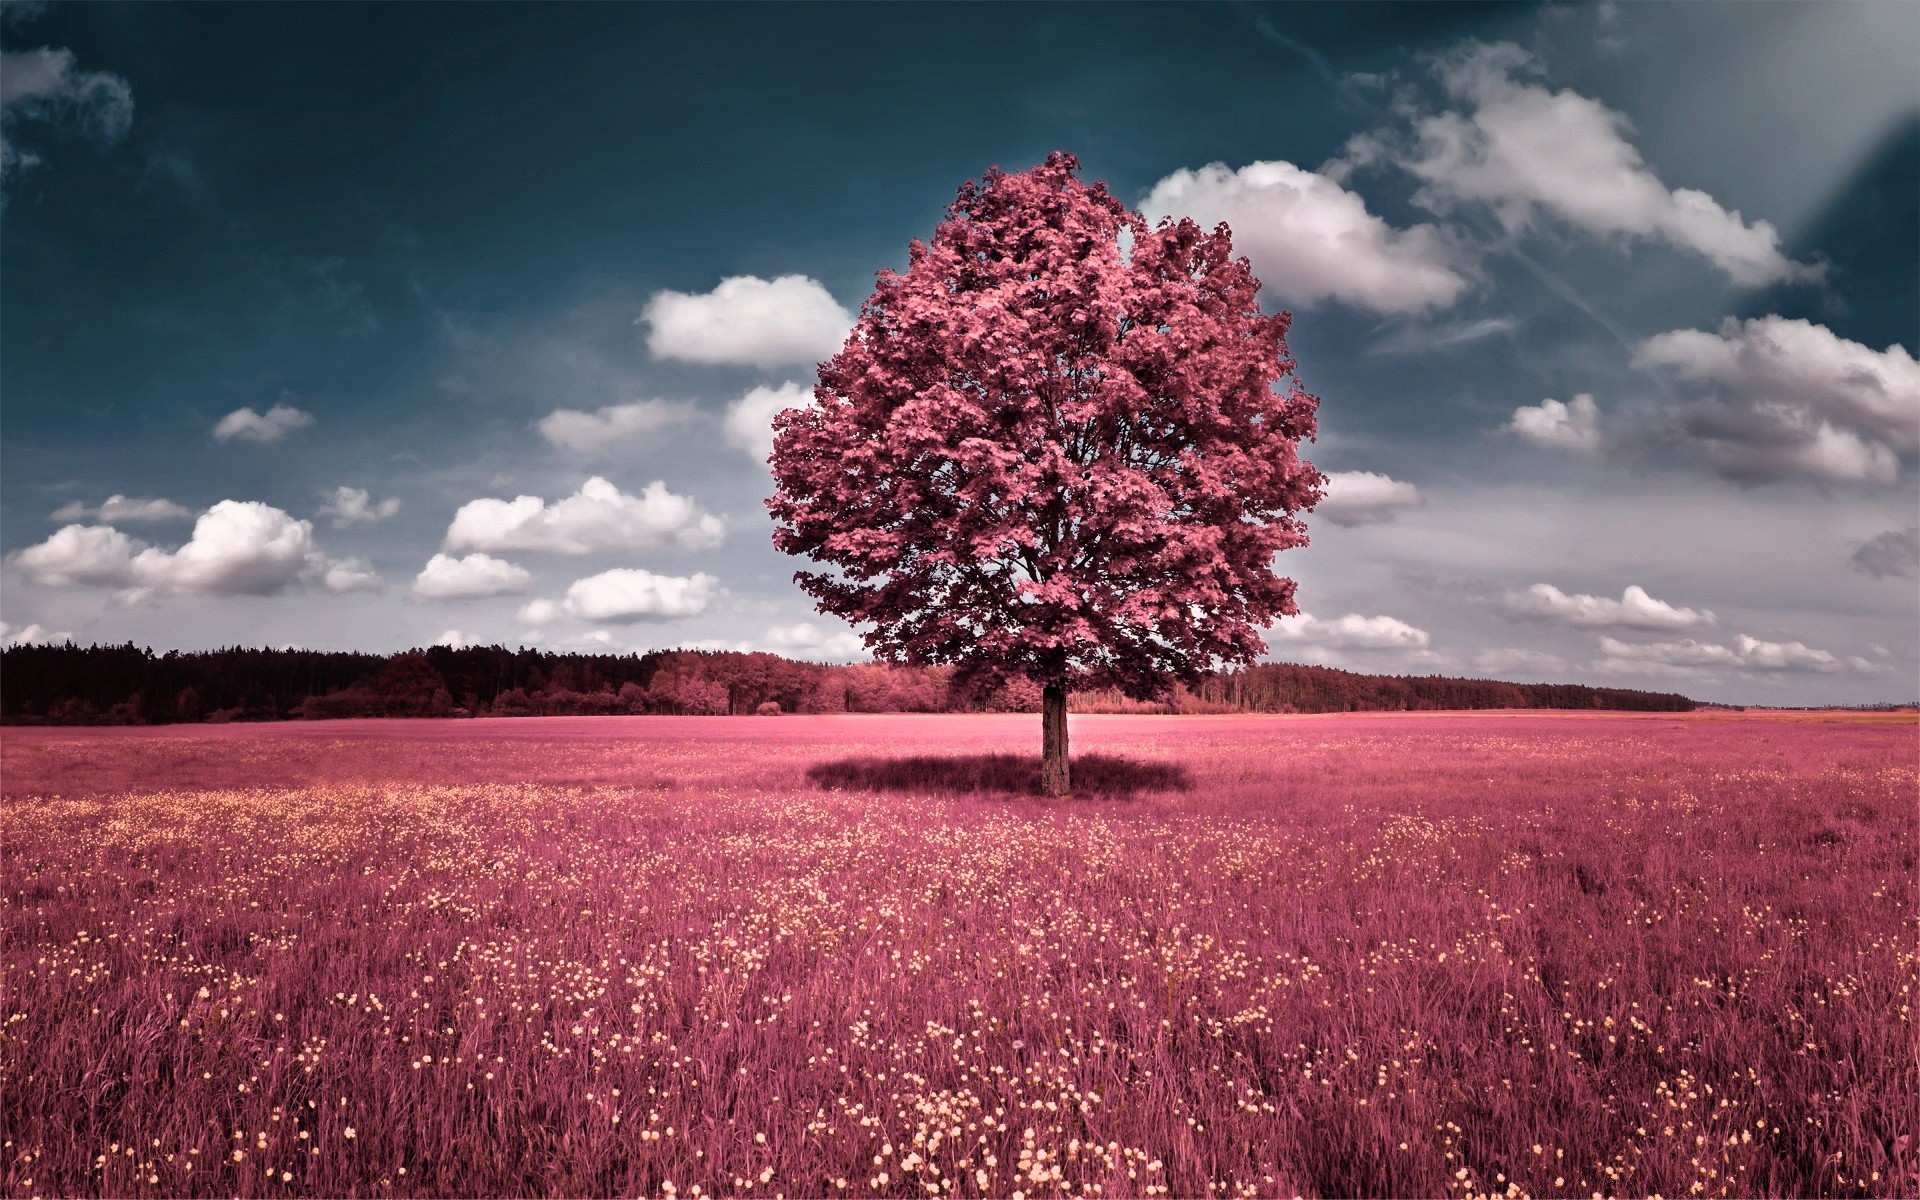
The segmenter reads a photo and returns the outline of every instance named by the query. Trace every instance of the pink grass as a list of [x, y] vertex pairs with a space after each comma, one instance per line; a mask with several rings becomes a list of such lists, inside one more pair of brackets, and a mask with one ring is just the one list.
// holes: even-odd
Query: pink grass
[[1083, 791], [1065, 802], [1026, 795], [1035, 717], [604, 718], [5, 732], [0, 830], [0, 1124], [5, 1195], [980, 1195], [1503, 1194], [1912, 1195], [1920, 1193], [1920, 1069], [1914, 1036], [1916, 728], [1912, 717], [1474, 714], [1247, 718], [1074, 717]]

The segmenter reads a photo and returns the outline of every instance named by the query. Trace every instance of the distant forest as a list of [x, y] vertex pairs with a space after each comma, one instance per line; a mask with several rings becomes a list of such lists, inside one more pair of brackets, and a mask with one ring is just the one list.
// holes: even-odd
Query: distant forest
[[[950, 668], [797, 662], [771, 654], [674, 650], [622, 656], [548, 653], [529, 649], [435, 647], [392, 655], [242, 648], [159, 655], [130, 643], [118, 646], [20, 646], [0, 653], [0, 718], [11, 724], [150, 724], [370, 717], [440, 717], [635, 714], [726, 715], [795, 713], [1038, 712], [1040, 687], [1019, 681], [985, 694], [959, 686]], [[1122, 713], [1302, 713], [1509, 708], [1689, 711], [1695, 703], [1682, 695], [1571, 685], [1522, 684], [1435, 676], [1390, 678], [1307, 665], [1262, 664], [1209, 676], [1195, 687], [1178, 686], [1163, 702], [1138, 702], [1114, 692], [1074, 693], [1071, 711]]]

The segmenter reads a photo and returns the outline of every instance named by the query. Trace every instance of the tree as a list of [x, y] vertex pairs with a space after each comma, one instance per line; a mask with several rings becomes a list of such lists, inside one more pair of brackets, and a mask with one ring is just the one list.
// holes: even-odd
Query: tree
[[1217, 662], [1245, 662], [1265, 649], [1258, 629], [1295, 610], [1293, 581], [1274, 575], [1273, 555], [1308, 540], [1298, 515], [1316, 504], [1325, 478], [1296, 453], [1299, 439], [1314, 437], [1317, 400], [1298, 385], [1285, 341], [1290, 315], [1263, 316], [1249, 263], [1233, 256], [1228, 227], [1206, 232], [1187, 219], [1151, 227], [1098, 184], [1082, 183], [1074, 156], [1057, 152], [1033, 170], [966, 183], [928, 244], [912, 243], [906, 272], [883, 271], [842, 351], [821, 366], [813, 403], [774, 418], [775, 546], [833, 569], [795, 575], [821, 609], [854, 623], [879, 659], [910, 664], [954, 664], [961, 682], [991, 687], [1022, 674], [1043, 687], [1043, 786], [1058, 795], [1069, 788], [1065, 706], [1068, 689], [1113, 687], [1139, 699], [1163, 695], [1173, 682], [1194, 682]]

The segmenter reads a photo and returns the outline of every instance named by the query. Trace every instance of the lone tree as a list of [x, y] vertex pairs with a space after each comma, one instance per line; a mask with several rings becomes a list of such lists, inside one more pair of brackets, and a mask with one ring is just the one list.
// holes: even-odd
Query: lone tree
[[1266, 649], [1258, 629], [1295, 611], [1293, 581], [1273, 573], [1274, 554], [1308, 541], [1298, 515], [1318, 502], [1325, 477], [1297, 454], [1298, 441], [1315, 436], [1317, 400], [1291, 378], [1287, 314], [1263, 316], [1248, 261], [1234, 256], [1227, 226], [1206, 232], [1187, 219], [1152, 227], [1098, 184], [1082, 183], [1074, 156], [1056, 152], [1033, 170], [966, 183], [929, 244], [913, 241], [906, 273], [883, 271], [842, 351], [821, 366], [813, 404], [774, 418], [775, 546], [835, 569], [795, 575], [822, 611], [873, 629], [862, 637], [879, 659], [914, 664], [955, 664], [957, 677], [985, 688], [1021, 674], [1043, 686], [1043, 788], [1058, 796], [1070, 788], [1065, 704], [1070, 689], [1110, 688], [1151, 700], [1223, 663], [1246, 662]]

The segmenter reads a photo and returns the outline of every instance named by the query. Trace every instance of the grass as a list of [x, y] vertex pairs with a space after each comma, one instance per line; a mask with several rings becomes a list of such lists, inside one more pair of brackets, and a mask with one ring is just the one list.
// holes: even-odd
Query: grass
[[1074, 717], [1081, 790], [1065, 802], [1033, 795], [1035, 717], [600, 718], [122, 730], [7, 730], [0, 801], [0, 1131], [5, 1195], [1591, 1195], [1920, 1195], [1920, 1055], [1915, 1051], [1917, 731], [1912, 717], [1424, 714], [1281, 718]]

